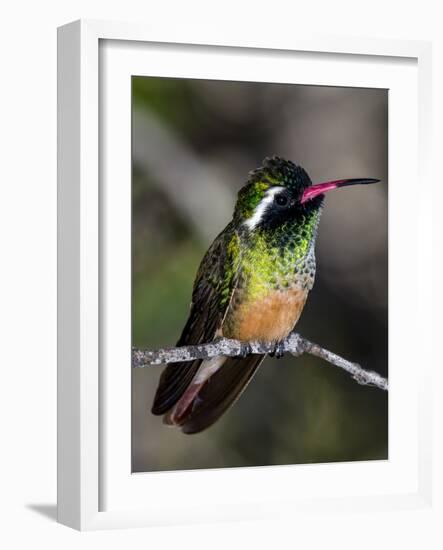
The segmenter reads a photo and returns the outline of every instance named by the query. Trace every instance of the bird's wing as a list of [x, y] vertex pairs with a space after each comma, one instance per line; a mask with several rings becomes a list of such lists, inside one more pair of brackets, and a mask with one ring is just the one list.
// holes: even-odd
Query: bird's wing
[[[201, 262], [194, 285], [190, 314], [176, 346], [193, 345], [212, 341], [216, 336], [220, 328], [236, 283], [236, 266], [237, 258], [230, 243], [238, 237], [230, 224], [214, 241]], [[191, 362], [174, 363], [167, 366], [161, 375], [152, 410], [153, 414], [160, 415], [165, 413], [175, 405], [189, 385], [201, 364], [201, 359]]]

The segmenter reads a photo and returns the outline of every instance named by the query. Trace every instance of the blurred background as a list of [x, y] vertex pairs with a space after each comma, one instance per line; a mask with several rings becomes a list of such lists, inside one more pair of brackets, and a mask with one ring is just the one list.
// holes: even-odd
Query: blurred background
[[[138, 77], [133, 77], [133, 208], [132, 237], [133, 297], [133, 346], [152, 349], [175, 345], [187, 317], [195, 273], [206, 249], [231, 218], [237, 192], [245, 182], [249, 171], [259, 166], [265, 156], [277, 154], [304, 166], [314, 182], [353, 177], [379, 177], [383, 182], [377, 185], [352, 187], [327, 194], [317, 242], [317, 279], [296, 329], [306, 337], [354, 362], [388, 376], [388, 187], [387, 183], [388, 111], [388, 90]], [[133, 472], [383, 459], [388, 457], [388, 393], [356, 384], [344, 371], [313, 357], [286, 358], [266, 360], [238, 402], [211, 429], [191, 437], [163, 425], [160, 417], [152, 416], [150, 409], [162, 367], [138, 369], [132, 372], [132, 458]]]

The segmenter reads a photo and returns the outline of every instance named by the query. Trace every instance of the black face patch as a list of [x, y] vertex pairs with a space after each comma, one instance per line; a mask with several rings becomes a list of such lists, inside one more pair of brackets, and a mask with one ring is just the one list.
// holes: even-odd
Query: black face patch
[[319, 209], [323, 201], [323, 196], [317, 197], [308, 203], [302, 205], [299, 200], [298, 193], [294, 193], [294, 189], [286, 188], [275, 194], [272, 201], [266, 207], [262, 214], [261, 218], [256, 227], [265, 230], [271, 230], [276, 229], [288, 223], [296, 223], [302, 220], [308, 214], [314, 210]]

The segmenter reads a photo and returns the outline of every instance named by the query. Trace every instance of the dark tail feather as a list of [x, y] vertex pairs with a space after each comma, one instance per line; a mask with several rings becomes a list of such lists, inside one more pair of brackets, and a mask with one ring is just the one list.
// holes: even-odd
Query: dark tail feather
[[154, 415], [163, 415], [175, 405], [191, 382], [197, 371], [202, 360], [197, 360], [192, 362], [188, 362], [174, 363], [167, 365], [160, 378], [159, 384], [156, 392], [153, 405], [151, 410]]
[[182, 431], [187, 434], [192, 434], [200, 432], [209, 427], [221, 417], [227, 410], [240, 396], [245, 389], [263, 360], [265, 356], [261, 355], [251, 355], [245, 358], [228, 358], [220, 369], [212, 375], [202, 388], [194, 402], [192, 407], [182, 422], [180, 422]]

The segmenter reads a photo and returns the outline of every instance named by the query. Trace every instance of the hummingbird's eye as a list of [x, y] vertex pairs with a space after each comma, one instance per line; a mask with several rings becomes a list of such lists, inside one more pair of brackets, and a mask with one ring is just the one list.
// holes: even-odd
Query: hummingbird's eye
[[289, 200], [287, 196], [283, 194], [279, 194], [281, 195], [276, 195], [275, 199], [275, 203], [280, 207], [284, 207], [288, 205]]

